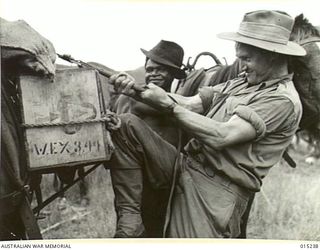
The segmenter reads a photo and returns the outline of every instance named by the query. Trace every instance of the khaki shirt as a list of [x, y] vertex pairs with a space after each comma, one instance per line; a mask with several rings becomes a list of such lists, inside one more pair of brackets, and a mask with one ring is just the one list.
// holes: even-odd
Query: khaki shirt
[[253, 191], [259, 191], [262, 184], [262, 180], [267, 174], [270, 168], [280, 160], [284, 151], [291, 142], [293, 136], [298, 128], [302, 113], [302, 106], [297, 92], [292, 81], [292, 75], [287, 75], [282, 78], [263, 82], [257, 85], [250, 86], [244, 78], [238, 78], [213, 87], [203, 87], [199, 93], [203, 103], [204, 110], [208, 111], [206, 116], [220, 122], [226, 122], [235, 114], [250, 123], [256, 129], [256, 140], [230, 146], [220, 150], [216, 150], [205, 145], [193, 138], [185, 147], [186, 152], [195, 159], [203, 164], [207, 164], [215, 170], [220, 171], [229, 177], [237, 184]]

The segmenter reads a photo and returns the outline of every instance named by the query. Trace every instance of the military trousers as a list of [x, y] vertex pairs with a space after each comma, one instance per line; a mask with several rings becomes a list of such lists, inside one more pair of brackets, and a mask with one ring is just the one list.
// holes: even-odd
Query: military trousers
[[[144, 227], [141, 215], [143, 184], [145, 178], [156, 189], [167, 189], [171, 187], [173, 176], [173, 170], [178, 152], [176, 148], [164, 140], [139, 118], [131, 114], [124, 114], [119, 116], [121, 120], [121, 128], [112, 133], [112, 140], [116, 149], [109, 163], [115, 196], [115, 206], [117, 214], [117, 227], [115, 237], [144, 237]], [[210, 166], [204, 166], [186, 155], [179, 153], [179, 159], [175, 190], [173, 196], [168, 227], [165, 237], [184, 238], [235, 238], [239, 236], [240, 230], [241, 217], [245, 211], [251, 193], [235, 184], [227, 177], [213, 171]]]

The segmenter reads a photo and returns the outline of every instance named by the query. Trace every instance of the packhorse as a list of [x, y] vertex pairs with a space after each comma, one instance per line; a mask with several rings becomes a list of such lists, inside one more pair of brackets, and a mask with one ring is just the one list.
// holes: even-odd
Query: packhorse
[[35, 239], [42, 238], [30, 205], [32, 190], [38, 189], [42, 175], [32, 174], [27, 171], [26, 156], [24, 148], [23, 135], [21, 127], [22, 124], [19, 93], [17, 90], [17, 79], [20, 74], [37, 74], [41, 73], [49, 77], [54, 75], [54, 71], [55, 51], [53, 45], [24, 21], [9, 22], [4, 19], [0, 18], [1, 26], [0, 40], [1, 50], [1, 157], [0, 180], [0, 240], [19, 239]]

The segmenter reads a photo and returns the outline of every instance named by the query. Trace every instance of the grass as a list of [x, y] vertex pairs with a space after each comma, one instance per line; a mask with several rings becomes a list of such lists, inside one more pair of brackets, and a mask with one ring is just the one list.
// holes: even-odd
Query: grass
[[[86, 177], [89, 184], [88, 198], [90, 196], [90, 202], [88, 206], [84, 208], [80, 206], [79, 187], [77, 184], [67, 191], [65, 195], [68, 204], [65, 209], [59, 209], [60, 204], [58, 199], [53, 202], [46, 207], [43, 212], [47, 216], [43, 219], [39, 220], [40, 230], [44, 231], [56, 224], [56, 227], [43, 233], [43, 237], [46, 239], [59, 239], [92, 238], [109, 238], [113, 236], [115, 228], [115, 220], [116, 218], [113, 205], [114, 195], [112, 189], [109, 171], [100, 166], [100, 167]], [[53, 192], [52, 184], [53, 180], [53, 175], [47, 175], [42, 182], [44, 193], [47, 192], [47, 196]]]
[[320, 240], [320, 198], [319, 194], [320, 188], [319, 178], [320, 166], [307, 166], [301, 162], [297, 169], [292, 169], [283, 163], [273, 168], [265, 180], [262, 191], [256, 195], [248, 225], [248, 232], [249, 238], [268, 239], [303, 240]]
[[[298, 149], [292, 150], [291, 155], [295, 160], [297, 164], [297, 168], [291, 168], [285, 162], [281, 162], [276, 166], [272, 168], [269, 174], [264, 180], [262, 191], [257, 194], [251, 212], [248, 225], [248, 239], [312, 240], [320, 241], [320, 163], [319, 159], [314, 165], [309, 165], [304, 162], [305, 155], [309, 152], [307, 147], [301, 147]], [[58, 200], [55, 201], [44, 210], [47, 214], [46, 218], [39, 220], [39, 224], [43, 233], [44, 239], [64, 239], [87, 238], [108, 238], [112, 237], [115, 229], [115, 214], [113, 206], [114, 195], [112, 189], [109, 171], [100, 167], [88, 176], [90, 204], [85, 209], [81, 209], [77, 206], [79, 201], [79, 187], [76, 185], [66, 192], [66, 196], [70, 206], [63, 210], [58, 209]], [[53, 175], [47, 175], [43, 177], [42, 185], [43, 191], [46, 197], [53, 192], [52, 183]]]

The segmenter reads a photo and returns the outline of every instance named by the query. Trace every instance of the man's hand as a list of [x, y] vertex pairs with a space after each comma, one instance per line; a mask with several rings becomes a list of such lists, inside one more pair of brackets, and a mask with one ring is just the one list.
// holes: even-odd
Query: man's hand
[[167, 92], [158, 86], [152, 83], [148, 83], [148, 88], [140, 94], [141, 97], [143, 101], [144, 102], [159, 110], [164, 110], [165, 112], [167, 108], [171, 106], [174, 102], [168, 95]]
[[130, 75], [129, 74], [124, 72], [120, 72], [111, 76], [109, 79], [109, 83], [114, 86], [114, 89], [117, 93], [127, 95], [136, 98], [138, 93], [131, 87], [133, 87], [135, 83], [135, 79]]
[[109, 79], [109, 83], [113, 85], [116, 92], [127, 95], [136, 99], [137, 100], [149, 105], [158, 110], [164, 110], [171, 105], [172, 105], [173, 101], [167, 94], [163, 89], [152, 83], [148, 84], [142, 91], [138, 91], [134, 90], [135, 80], [132, 76], [124, 72], [120, 72], [120, 73], [112, 75]]

